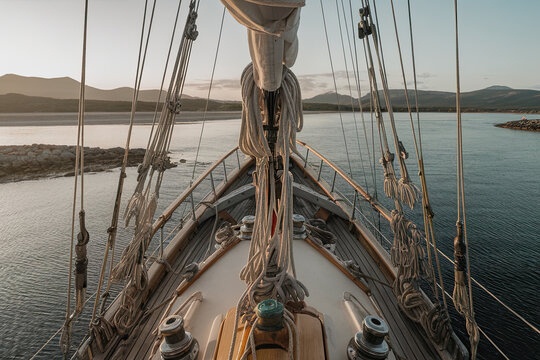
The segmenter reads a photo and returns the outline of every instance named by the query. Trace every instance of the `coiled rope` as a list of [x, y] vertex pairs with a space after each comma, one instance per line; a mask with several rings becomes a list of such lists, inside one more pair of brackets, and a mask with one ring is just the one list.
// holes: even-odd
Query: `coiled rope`
[[[273, 155], [264, 134], [262, 115], [259, 109], [259, 95], [261, 91], [255, 84], [253, 73], [253, 64], [249, 64], [244, 70], [241, 78], [243, 107], [241, 131], [239, 142], [240, 148], [245, 154], [256, 157], [256, 170], [253, 175], [256, 186], [256, 212], [247, 264], [240, 273], [240, 278], [248, 284], [238, 303], [235, 316], [235, 327], [228, 358], [232, 360], [240, 313], [251, 312], [258, 302], [270, 298], [276, 299], [284, 304], [290, 301], [299, 302], [309, 295], [304, 285], [295, 278], [294, 263], [291, 244], [293, 233], [293, 200], [292, 175], [289, 171], [289, 158], [292, 152], [296, 152], [296, 133], [302, 129], [303, 122], [300, 87], [297, 79], [291, 71], [284, 67], [281, 86], [279, 90], [279, 99], [281, 103], [278, 134], [275, 146], [276, 155], [281, 157], [284, 170], [279, 176], [282, 186], [279, 204], [275, 201], [274, 167], [270, 165], [270, 159]], [[274, 213], [277, 213], [274, 233], [272, 235], [272, 222]]]

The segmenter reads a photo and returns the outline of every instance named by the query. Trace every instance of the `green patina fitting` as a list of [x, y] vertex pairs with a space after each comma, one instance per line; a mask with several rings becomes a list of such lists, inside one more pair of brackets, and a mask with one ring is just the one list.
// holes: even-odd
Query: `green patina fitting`
[[256, 312], [258, 317], [257, 324], [257, 328], [264, 331], [277, 331], [283, 328], [283, 318], [284, 308], [282, 304], [278, 301], [273, 299], [268, 299], [258, 303]]

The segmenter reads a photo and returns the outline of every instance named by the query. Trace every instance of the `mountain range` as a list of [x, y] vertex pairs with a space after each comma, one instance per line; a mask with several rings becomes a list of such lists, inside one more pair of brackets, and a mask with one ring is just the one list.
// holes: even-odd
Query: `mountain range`
[[[462, 110], [471, 112], [480, 111], [501, 111], [524, 112], [536, 112], [540, 111], [540, 91], [524, 89], [514, 89], [504, 86], [496, 85], [484, 89], [461, 93], [461, 104]], [[455, 111], [456, 101], [455, 93], [451, 92], [423, 90], [418, 90], [418, 104], [421, 111]], [[308, 99], [304, 99], [304, 103], [318, 104], [322, 103], [338, 105], [338, 99], [340, 105], [351, 108], [351, 100], [355, 108], [359, 107], [357, 98], [351, 98], [350, 96], [341, 94], [337, 98], [335, 92], [328, 92]], [[406, 111], [407, 105], [405, 91], [401, 89], [389, 89], [390, 99], [394, 109]], [[370, 97], [369, 94], [362, 96], [362, 107], [369, 109], [370, 103]], [[409, 90], [408, 94], [412, 107], [415, 103], [415, 95], [413, 90]], [[384, 95], [382, 91], [378, 91], [381, 101], [384, 105]]]
[[[69, 77], [53, 78], [26, 77], [13, 74], [0, 76], [0, 113], [19, 112], [74, 112], [78, 111], [79, 82]], [[461, 106], [463, 111], [474, 112], [540, 112], [540, 91], [524, 89], [514, 89], [504, 86], [496, 85], [484, 89], [461, 93]], [[106, 90], [85, 86], [86, 111], [130, 111], [133, 89], [128, 87]], [[335, 111], [339, 109], [346, 111], [359, 108], [358, 99], [347, 95], [328, 92], [303, 100], [304, 110], [325, 111]], [[455, 93], [442, 91], [418, 90], [419, 107], [421, 111], [455, 111]], [[137, 108], [140, 111], [153, 111], [159, 90], [140, 90]], [[203, 111], [207, 103], [205, 99], [182, 95], [182, 109], [188, 111]], [[389, 93], [391, 102], [395, 111], [407, 111], [405, 90], [391, 89]], [[241, 103], [237, 101], [210, 100], [208, 110], [215, 111], [241, 110]], [[369, 109], [371, 97], [367, 94], [360, 99], [364, 109]], [[414, 91], [409, 90], [408, 94], [412, 105], [414, 103]], [[379, 92], [381, 103], [384, 104], [384, 97], [382, 91]], [[162, 97], [166, 96], [164, 91]]]

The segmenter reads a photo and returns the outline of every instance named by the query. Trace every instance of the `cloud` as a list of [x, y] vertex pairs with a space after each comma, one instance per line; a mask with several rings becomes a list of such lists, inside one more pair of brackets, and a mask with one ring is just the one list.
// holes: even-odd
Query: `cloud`
[[432, 73], [426, 72], [422, 72], [424, 73], [417, 74], [417, 78], [425, 79], [430, 78], [436, 77], [437, 75]]
[[[297, 75], [301, 88], [303, 97], [306, 98], [330, 91], [334, 92], [333, 76], [331, 72], [326, 73], [310, 74]], [[229, 99], [234, 98], [238, 101], [241, 87], [239, 79], [214, 79], [212, 86], [212, 97], [223, 99]], [[209, 80], [199, 79], [195, 79], [185, 84], [186, 93], [190, 95], [199, 96], [206, 96], [210, 82]], [[347, 72], [344, 70], [339, 70], [335, 72], [336, 81], [339, 93], [348, 93], [348, 87]], [[360, 73], [360, 79], [362, 91], [366, 91], [369, 82], [365, 71]], [[356, 85], [353, 71], [349, 71], [349, 80], [351, 84], [351, 90], [353, 94], [356, 92]]]
[[[212, 89], [231, 90], [238, 90], [240, 87], [240, 79], [214, 79], [212, 83]], [[187, 83], [186, 83], [185, 87], [192, 90], [196, 91], [200, 91], [207, 90], [210, 84], [210, 80], [197, 80]]]

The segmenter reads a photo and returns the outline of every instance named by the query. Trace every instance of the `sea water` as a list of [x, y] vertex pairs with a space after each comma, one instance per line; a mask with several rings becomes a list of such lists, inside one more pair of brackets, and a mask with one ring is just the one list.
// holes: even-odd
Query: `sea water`
[[[516, 114], [463, 114], [465, 189], [472, 275], [503, 301], [534, 324], [539, 326], [540, 251], [540, 134], [493, 127], [495, 123], [518, 119]], [[0, 185], [0, 359], [29, 359], [62, 325], [65, 314], [74, 177], [58, 177], [4, 184]], [[378, 161], [381, 152], [377, 141], [373, 147], [370, 137], [378, 132], [369, 117], [364, 118], [366, 133], [360, 116], [349, 114], [322, 113], [305, 115], [303, 131], [298, 136], [348, 172], [350, 162], [354, 178], [373, 193], [376, 184], [381, 201], [391, 208], [382, 191], [382, 169]], [[435, 214], [434, 222], [438, 247], [452, 258], [456, 216], [456, 114], [444, 113], [421, 113], [422, 145], [430, 200]], [[95, 291], [118, 181], [119, 169], [107, 172], [86, 174], [84, 192], [87, 227], [90, 234], [88, 249], [88, 296]], [[538, 355], [540, 337], [474, 285], [473, 290], [477, 322], [510, 358], [533, 359]], [[202, 123], [181, 123], [175, 128], [171, 148], [171, 158], [179, 166], [166, 172], [160, 196], [158, 214], [186, 187], [191, 179]], [[237, 144], [241, 120], [206, 121], [202, 138], [196, 174]], [[0, 127], [0, 145], [43, 143], [52, 144], [75, 144], [76, 126], [25, 126], [21, 127]], [[90, 125], [85, 128], [85, 146], [106, 148], [125, 145], [127, 125]], [[398, 134], [409, 154], [407, 165], [412, 180], [419, 185], [418, 170], [408, 114], [396, 114]], [[74, 349], [87, 330], [93, 300], [88, 303], [75, 328], [72, 343]], [[130, 147], [146, 147], [151, 126], [136, 125]], [[60, 358], [57, 335], [37, 358], [41, 359]], [[135, 185], [136, 169], [130, 168], [127, 172], [122, 211]], [[501, 358], [485, 338], [481, 335], [480, 354], [483, 359]], [[446, 291], [451, 293], [453, 288], [453, 267], [442, 259]], [[119, 249], [126, 244], [132, 231], [121, 226], [118, 237]], [[468, 342], [460, 321], [455, 316], [454, 327], [464, 342]], [[406, 210], [410, 218], [421, 222], [419, 205], [413, 212]], [[232, 169], [237, 161], [234, 157], [227, 164]], [[318, 165], [316, 158], [311, 155], [310, 161]]]

